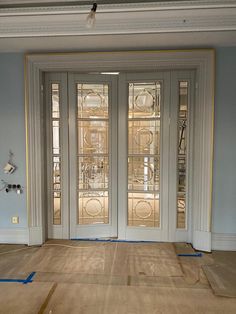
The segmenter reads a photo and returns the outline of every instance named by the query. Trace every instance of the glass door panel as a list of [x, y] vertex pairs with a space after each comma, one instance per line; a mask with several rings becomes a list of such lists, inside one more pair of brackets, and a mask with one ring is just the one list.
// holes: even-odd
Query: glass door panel
[[160, 196], [159, 190], [160, 182], [159, 170], [160, 134], [160, 120], [161, 82], [147, 83], [129, 83], [129, 99], [128, 122], [128, 226], [155, 227], [160, 227], [160, 212], [159, 208]]
[[166, 71], [149, 73], [121, 73], [117, 76], [111, 75], [94, 74], [52, 73], [46, 75], [47, 97], [47, 162], [48, 216], [48, 235], [52, 238], [73, 238], [116, 237], [129, 240], [175, 241], [186, 241], [190, 238], [189, 217], [191, 213], [188, 206], [191, 195], [191, 170], [192, 154], [191, 150], [193, 129], [192, 106], [194, 95], [193, 85], [194, 71]]
[[119, 107], [119, 154], [118, 160], [119, 176], [118, 180], [119, 184], [119, 233], [121, 238], [125, 238], [131, 240], [154, 240], [161, 241], [168, 238], [168, 169], [169, 111], [170, 73], [166, 72], [160, 72], [156, 73], [130, 73], [121, 75], [119, 95], [120, 96]]
[[46, 165], [47, 169], [47, 176], [44, 180], [47, 181], [47, 198], [48, 210], [47, 214], [48, 238], [54, 238], [67, 239], [69, 236], [69, 223], [68, 218], [69, 214], [68, 201], [68, 141], [67, 108], [67, 75], [63, 73], [48, 73], [45, 75], [46, 89], [46, 105], [45, 109], [46, 115], [45, 131], [46, 131], [45, 141], [47, 146], [47, 161]]
[[108, 88], [108, 84], [84, 84], [76, 83], [77, 97], [77, 140], [78, 144], [77, 159], [78, 160], [77, 175], [79, 179], [78, 192], [78, 204], [77, 223], [81, 225], [92, 224], [109, 224], [109, 218], [109, 167], [109, 107]]
[[116, 184], [112, 184], [113, 176], [116, 172], [115, 157], [117, 145], [116, 140], [116, 119], [115, 121], [116, 100], [114, 97], [116, 89], [115, 78], [109, 76], [99, 75], [82, 75], [70, 74], [69, 77], [70, 94], [69, 92], [70, 106], [70, 138], [75, 145], [74, 149], [71, 150], [71, 182], [72, 186], [71, 199], [71, 237], [80, 238], [86, 237], [117, 236], [117, 222], [116, 217], [117, 213], [116, 198]]

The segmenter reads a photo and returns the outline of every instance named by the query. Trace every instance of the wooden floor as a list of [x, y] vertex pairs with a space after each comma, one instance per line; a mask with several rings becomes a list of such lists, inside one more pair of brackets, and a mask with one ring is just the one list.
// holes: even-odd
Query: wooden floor
[[126, 243], [79, 241], [60, 241], [53, 240], [40, 247], [28, 247], [20, 245], [0, 245], [0, 279], [25, 279], [32, 271], [36, 272], [32, 283], [27, 284], [8, 282], [0, 283], [0, 313], [6, 314], [49, 313], [59, 313], [68, 314], [72, 313], [85, 314], [112, 314], [189, 313], [236, 313], [236, 298], [219, 297], [214, 294], [202, 269], [201, 265], [210, 265], [214, 263], [213, 254], [205, 254], [201, 257], [178, 257], [176, 253], [192, 253], [193, 251], [190, 245], [184, 244], [158, 243]]

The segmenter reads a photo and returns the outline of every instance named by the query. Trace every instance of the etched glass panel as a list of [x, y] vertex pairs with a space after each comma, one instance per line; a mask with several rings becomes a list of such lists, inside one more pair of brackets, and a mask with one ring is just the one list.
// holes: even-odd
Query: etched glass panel
[[130, 119], [129, 124], [129, 154], [146, 154], [144, 155], [155, 154], [153, 155], [159, 154], [159, 143], [160, 125], [160, 121], [158, 120], [150, 120], [148, 121], [147, 119], [139, 121], [136, 120], [134, 121]]
[[59, 120], [54, 120], [52, 121], [53, 129], [53, 154], [60, 154], [60, 138], [59, 129], [60, 125], [59, 124]]
[[159, 82], [154, 83], [129, 83], [129, 118], [160, 117], [160, 91], [161, 87]]
[[129, 101], [128, 124], [128, 226], [155, 227], [159, 227], [160, 223], [159, 197], [160, 183], [160, 120], [161, 112], [160, 108], [161, 94], [161, 82], [155, 82], [151, 83], [129, 83]]
[[61, 193], [59, 192], [54, 192], [53, 195], [54, 196], [53, 199], [53, 224], [56, 225], [60, 225], [61, 223]]
[[59, 100], [59, 84], [52, 84], [52, 118], [60, 118]]
[[155, 227], [160, 225], [160, 220], [159, 222], [160, 217], [159, 202], [159, 194], [153, 194], [145, 193], [139, 192], [141, 193], [128, 193], [128, 225], [130, 226], [151, 227]]
[[180, 81], [179, 84], [179, 98], [178, 131], [178, 150], [177, 171], [177, 175], [178, 179], [177, 184], [177, 228], [183, 229], [186, 228], [186, 176], [187, 144], [187, 126], [188, 120], [187, 122], [188, 116], [188, 81]]
[[59, 84], [53, 83], [51, 86], [51, 116], [52, 138], [52, 181], [53, 215], [53, 225], [61, 225], [61, 175], [60, 152], [60, 101]]
[[101, 121], [97, 119], [96, 121], [92, 120], [88, 121], [84, 121], [78, 120], [78, 144], [79, 154], [93, 154], [91, 153], [107, 154], [108, 152], [108, 122], [106, 121]]
[[53, 190], [60, 190], [61, 188], [61, 176], [60, 161], [60, 157], [53, 157]]
[[104, 84], [77, 84], [77, 94], [78, 114], [78, 118], [92, 118], [90, 119], [96, 118], [107, 118], [108, 120], [108, 85]]
[[151, 191], [158, 191], [159, 189], [159, 161], [157, 157], [145, 157], [141, 156], [139, 157], [129, 157], [128, 162], [128, 188], [132, 190]]
[[78, 187], [78, 206], [77, 223], [82, 225], [87, 224], [109, 224], [109, 109], [108, 84], [77, 84], [77, 117], [78, 165], [77, 169]]
[[80, 192], [78, 195], [79, 210], [79, 214], [78, 221], [79, 219], [79, 224], [107, 224], [109, 223], [108, 202], [108, 191], [104, 192], [100, 191], [89, 191], [85, 192]]
[[78, 170], [79, 168], [79, 189], [81, 190], [108, 189], [108, 173], [109, 175], [108, 158], [106, 157], [99, 157], [90, 156], [86, 157], [81, 157], [77, 160], [79, 160]]

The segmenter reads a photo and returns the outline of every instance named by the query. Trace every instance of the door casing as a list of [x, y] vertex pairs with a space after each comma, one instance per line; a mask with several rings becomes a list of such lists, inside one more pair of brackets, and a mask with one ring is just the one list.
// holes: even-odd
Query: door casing
[[196, 105], [194, 113], [194, 120], [195, 130], [199, 131], [194, 133], [194, 160], [192, 169], [194, 177], [192, 204], [192, 227], [191, 242], [196, 249], [211, 251], [211, 206], [212, 184], [213, 128], [214, 82], [215, 51], [211, 49], [195, 49], [197, 50], [144, 51], [93, 53], [82, 53], [42, 54], [26, 55], [25, 59], [26, 87], [26, 135], [27, 195], [29, 244], [42, 244], [45, 239], [45, 195], [44, 186], [45, 174], [43, 170], [45, 166], [43, 147], [43, 122], [41, 118], [43, 114], [43, 93], [42, 89], [43, 79], [43, 72], [50, 71], [68, 71], [72, 70], [81, 72], [135, 70], [141, 71], [145, 69], [146, 71], [158, 69], [196, 69]]
[[[52, 83], [58, 83], [60, 87], [61, 128], [61, 132], [62, 186], [62, 225], [53, 225], [51, 210], [48, 211], [48, 238], [59, 238], [64, 239], [77, 238], [116, 237], [120, 239], [137, 240], [187, 242], [191, 241], [191, 225], [190, 221], [191, 213], [191, 203], [192, 175], [191, 171], [187, 171], [187, 196], [186, 229], [176, 229], [176, 207], [177, 157], [176, 153], [177, 141], [177, 119], [179, 92], [178, 87], [179, 81], [187, 81], [189, 85], [188, 106], [188, 154], [188, 166], [192, 161], [193, 116], [194, 104], [194, 81], [195, 71], [160, 71], [145, 73], [120, 73], [119, 76], [99, 74], [79, 74], [71, 72], [65, 73], [49, 73], [45, 74], [46, 102], [46, 118], [47, 132], [46, 139], [50, 139], [51, 133], [50, 106], [49, 106], [51, 95], [50, 87]], [[128, 218], [127, 213], [127, 147], [128, 126], [127, 122], [128, 112], [128, 83], [153, 82], [155, 81], [162, 82], [161, 95], [161, 179], [160, 208], [162, 209], [160, 227], [156, 228], [131, 227], [127, 225]], [[76, 83], [97, 84], [105, 83], [109, 85], [110, 139], [109, 143], [110, 151], [110, 200], [110, 223], [106, 225], [77, 225], [77, 177], [75, 169], [77, 168], [76, 111]], [[51, 164], [51, 147], [47, 150], [47, 174], [52, 173]], [[50, 180], [48, 180], [48, 195], [52, 195]], [[52, 201], [48, 196], [48, 208], [50, 209]], [[119, 124], [119, 135], [116, 129]]]

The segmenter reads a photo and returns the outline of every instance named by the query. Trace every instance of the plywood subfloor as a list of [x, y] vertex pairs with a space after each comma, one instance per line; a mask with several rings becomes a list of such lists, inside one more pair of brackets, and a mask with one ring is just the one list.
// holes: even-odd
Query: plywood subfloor
[[208, 265], [203, 265], [203, 269], [208, 279], [213, 290], [215, 295], [230, 297], [236, 298], [236, 252], [213, 252], [214, 264]]
[[40, 247], [8, 246], [0, 246], [0, 278], [26, 278], [31, 271], [36, 271], [34, 282], [26, 285], [19, 283], [0, 283], [0, 313], [39, 313], [54, 313], [105, 314], [116, 313], [123, 314], [171, 313], [235, 313], [236, 305], [236, 299], [215, 296], [212, 291], [207, 279], [202, 270], [201, 265], [214, 263], [211, 255], [204, 254], [203, 258], [177, 257], [177, 253], [187, 253], [194, 252], [191, 246], [184, 243], [174, 245], [170, 243], [121, 243], [78, 241], [60, 241], [53, 240]]

